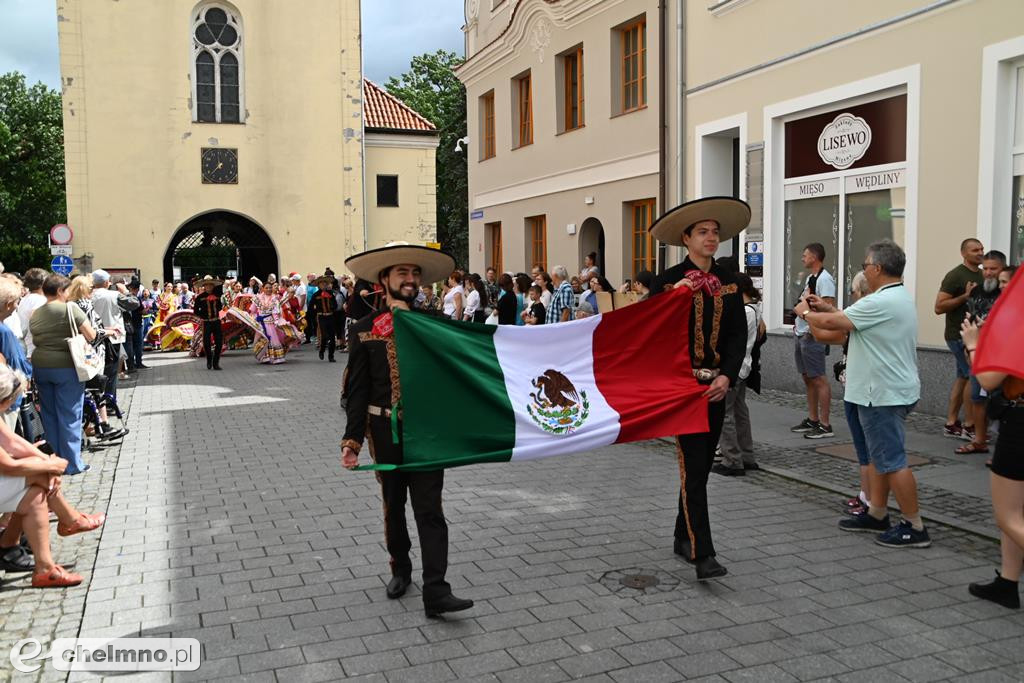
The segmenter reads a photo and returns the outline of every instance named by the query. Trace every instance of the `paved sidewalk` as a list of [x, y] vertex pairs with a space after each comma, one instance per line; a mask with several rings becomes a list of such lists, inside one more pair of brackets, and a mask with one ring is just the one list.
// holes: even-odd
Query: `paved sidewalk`
[[[674, 452], [659, 442], [620, 446], [565, 458], [461, 468], [447, 472], [446, 505], [452, 544], [450, 579], [457, 594], [477, 600], [475, 609], [441, 622], [424, 618], [416, 573], [411, 593], [396, 602], [383, 596], [387, 570], [378, 489], [371, 474], [340, 471], [337, 446], [343, 426], [336, 392], [343, 365], [319, 362], [308, 345], [279, 367], [257, 366], [248, 353], [229, 353], [221, 373], [206, 372], [204, 364], [175, 353], [153, 358], [132, 399], [131, 427], [114, 469], [108, 516], [88, 586], [63, 592], [68, 612], [85, 601], [80, 637], [172, 635], [199, 639], [205, 648], [202, 669], [174, 680], [310, 681], [349, 678], [371, 681], [603, 681], [886, 680], [1020, 681], [1024, 676], [1024, 614], [975, 600], [965, 592], [968, 581], [988, 580], [999, 559], [995, 543], [933, 523], [933, 548], [896, 552], [874, 545], [870, 536], [837, 531], [839, 496], [769, 473], [711, 480], [712, 521], [720, 557], [730, 576], [702, 586], [670, 549], [678, 483]], [[0, 594], [0, 615], [35, 614], [38, 591], [9, 589]], [[4, 638], [44, 637], [39, 624], [3, 625]], [[621, 577], [635, 574], [655, 576], [660, 585], [642, 591], [622, 586]], [[170, 680], [165, 673], [128, 680]], [[767, 404], [753, 407], [760, 423]], [[42, 679], [61, 679], [49, 668]]]
[[[760, 460], [771, 472], [851, 496], [859, 491], [858, 468], [849, 430], [845, 420], [841, 401], [832, 402], [831, 420], [836, 437], [811, 441], [791, 432], [789, 428], [806, 418], [806, 400], [803, 396], [768, 390], [761, 396], [748, 392], [754, 435]], [[992, 454], [956, 455], [953, 450], [966, 442], [941, 436], [943, 418], [913, 412], [907, 422], [907, 452], [915, 457], [911, 467], [917, 479], [921, 507], [925, 517], [998, 540], [999, 534], [992, 513], [988, 470], [984, 463]]]

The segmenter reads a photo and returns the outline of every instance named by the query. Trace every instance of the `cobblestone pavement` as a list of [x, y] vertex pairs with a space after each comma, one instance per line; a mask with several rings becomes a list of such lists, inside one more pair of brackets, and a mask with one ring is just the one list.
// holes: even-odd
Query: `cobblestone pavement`
[[[966, 583], [988, 579], [999, 558], [996, 544], [964, 532], [932, 524], [933, 548], [897, 552], [874, 545], [870, 536], [837, 531], [839, 496], [770, 474], [711, 479], [712, 522], [719, 554], [730, 575], [702, 586], [670, 550], [678, 484], [673, 452], [658, 442], [620, 446], [565, 458], [461, 468], [448, 471], [445, 502], [452, 544], [449, 577], [457, 594], [478, 601], [474, 609], [441, 622], [424, 618], [417, 583], [401, 601], [384, 597], [387, 569], [378, 492], [372, 474], [340, 471], [337, 446], [342, 428], [336, 394], [343, 364], [320, 363], [306, 346], [281, 367], [261, 367], [243, 352], [227, 355], [222, 373], [207, 373], [202, 363], [173, 354], [155, 358], [132, 397], [131, 433], [108, 475], [94, 478], [98, 498], [109, 481], [111, 502], [88, 586], [57, 593], [69, 629], [84, 601], [80, 637], [172, 635], [199, 639], [205, 649], [202, 668], [173, 680], [309, 681], [348, 678], [371, 681], [655, 681], [934, 680], [1019, 681], [1024, 677], [1023, 614], [970, 598]], [[43, 608], [38, 592], [14, 587], [1, 594], [4, 638], [45, 637], [56, 630], [32, 615]], [[634, 573], [655, 576], [660, 584], [644, 591], [624, 587], [618, 579]], [[75, 546], [84, 565], [92, 547]], [[167, 673], [129, 678], [168, 681]]]
[[[989, 491], [989, 475], [982, 462], [991, 455], [955, 455], [953, 449], [964, 442], [940, 437], [945, 418], [919, 413], [910, 413], [906, 423], [908, 452], [922, 457], [926, 461], [912, 467], [918, 481], [919, 502], [925, 517], [997, 539], [999, 534], [994, 522]], [[790, 433], [787, 426], [799, 422], [806, 414], [806, 397], [774, 390], [766, 390], [760, 396], [748, 393], [752, 414], [761, 418], [754, 431], [759, 462], [775, 473], [848, 495], [856, 495], [858, 483], [854, 461], [825, 455], [818, 449], [848, 445], [852, 455], [852, 442], [845, 424], [842, 401], [833, 401], [831, 412], [836, 430], [836, 439], [808, 441]], [[765, 412], [777, 422], [782, 421], [778, 426], [765, 424]]]

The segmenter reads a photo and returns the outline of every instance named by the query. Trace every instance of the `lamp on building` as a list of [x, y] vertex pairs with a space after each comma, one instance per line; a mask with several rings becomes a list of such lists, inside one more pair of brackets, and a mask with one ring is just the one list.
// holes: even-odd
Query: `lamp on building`
[[464, 144], [468, 145], [469, 139], [468, 135], [457, 140], [456, 145], [454, 151], [457, 152], [463, 152], [463, 146]]

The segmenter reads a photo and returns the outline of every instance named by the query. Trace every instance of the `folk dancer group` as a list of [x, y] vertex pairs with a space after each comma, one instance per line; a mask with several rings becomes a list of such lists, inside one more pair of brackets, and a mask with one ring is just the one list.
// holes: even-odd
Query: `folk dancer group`
[[[689, 323], [689, 347], [695, 380], [707, 386], [705, 394], [709, 402], [709, 432], [677, 436], [676, 444], [681, 483], [674, 535], [674, 551], [695, 566], [697, 579], [702, 581], [727, 575], [727, 570], [716, 559], [711, 533], [706, 487], [724, 417], [723, 398], [737, 379], [746, 351], [746, 320], [734, 277], [713, 263], [719, 244], [737, 235], [750, 222], [750, 206], [738, 199], [714, 197], [689, 202], [671, 211], [651, 226], [652, 235], [662, 243], [686, 246], [690, 255], [681, 264], [662, 272], [652, 293], [659, 293], [675, 287], [687, 287], [694, 291], [693, 310]], [[439, 281], [454, 270], [454, 258], [441, 251], [399, 242], [350, 257], [345, 263], [360, 281], [379, 284], [384, 290], [384, 307], [351, 324], [348, 340], [346, 428], [341, 445], [341, 465], [348, 469], [356, 468], [364, 440], [368, 443], [372, 459], [377, 463], [400, 464], [404, 461], [401, 428], [394, 434], [392, 420], [402, 425], [401, 390], [391, 314], [394, 309], [413, 310], [421, 284]], [[378, 471], [384, 510], [385, 542], [390, 558], [391, 577], [386, 589], [387, 598], [396, 599], [405, 594], [412, 580], [411, 546], [405, 513], [406, 500], [410, 498], [420, 540], [423, 569], [422, 599], [427, 617], [470, 609], [474, 601], [456, 597], [445, 578], [448, 559], [448, 530], [442, 507], [444, 471], [394, 471]], [[328, 315], [330, 304], [325, 302], [322, 315]]]

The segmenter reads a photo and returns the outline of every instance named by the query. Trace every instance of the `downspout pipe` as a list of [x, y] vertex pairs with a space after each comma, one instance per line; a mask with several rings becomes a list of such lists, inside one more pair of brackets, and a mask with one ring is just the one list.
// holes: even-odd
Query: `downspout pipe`
[[[676, 44], [676, 130], [677, 134], [676, 165], [677, 182], [675, 204], [682, 204], [685, 200], [685, 141], [687, 136], [685, 111], [686, 103], [686, 0], [678, 0], [677, 7]], [[678, 263], [682, 261], [682, 248], [678, 247], [677, 252]]]
[[[668, 14], [668, 0], [659, 0], [658, 8], [659, 16], [658, 24], [659, 30], [658, 72], [659, 104], [659, 164], [658, 215], [664, 215], [667, 210], [667, 189], [669, 164], [668, 153], [670, 131], [667, 124], [668, 94], [667, 81], [668, 71], [667, 67], [668, 53], [668, 30], [667, 26]], [[664, 267], [662, 263], [658, 265]]]

